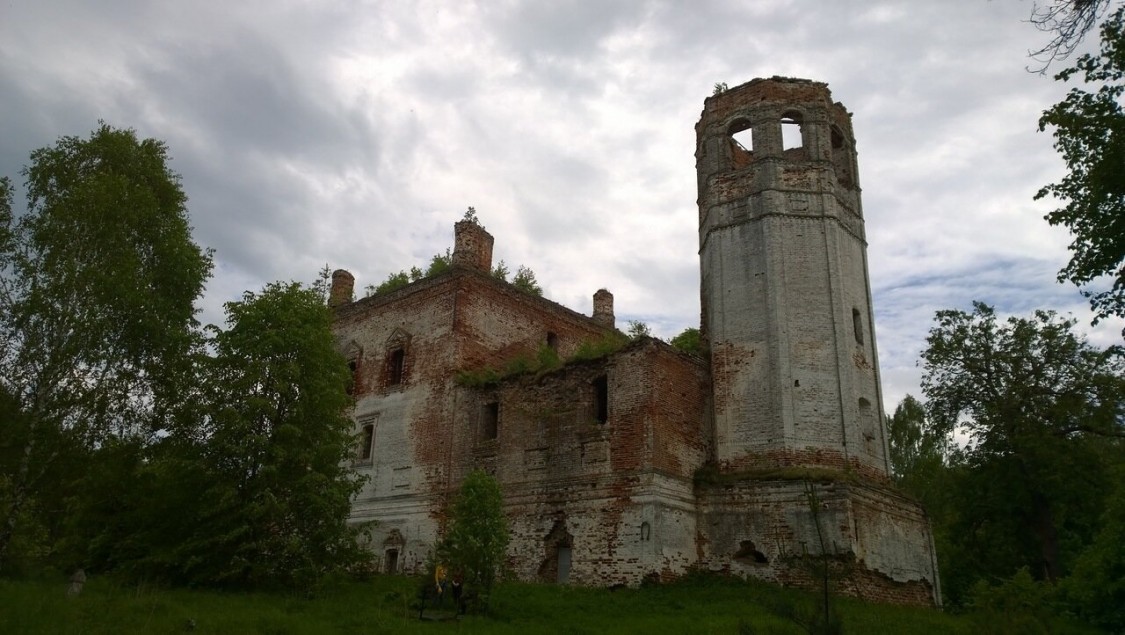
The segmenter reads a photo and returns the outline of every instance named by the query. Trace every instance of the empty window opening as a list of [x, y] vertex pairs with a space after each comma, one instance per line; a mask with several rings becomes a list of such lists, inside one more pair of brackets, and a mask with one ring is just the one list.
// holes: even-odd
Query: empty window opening
[[551, 531], [544, 540], [545, 552], [545, 557], [538, 570], [538, 575], [541, 581], [549, 583], [567, 584], [571, 565], [573, 538], [566, 530], [564, 520], [557, 520]]
[[857, 308], [853, 308], [852, 311], [853, 327], [855, 340], [858, 345], [864, 344], [863, 324], [860, 312]]
[[737, 144], [739, 148], [746, 152], [753, 152], [753, 132], [749, 120], [741, 119], [732, 123], [729, 133], [732, 140]]
[[608, 420], [609, 399], [608, 401], [608, 385], [607, 376], [604, 375], [597, 378], [593, 381], [594, 397], [594, 412], [596, 423], [605, 424]]
[[753, 541], [746, 540], [740, 542], [740, 547], [734, 556], [735, 559], [758, 564], [764, 564], [768, 563], [768, 559], [761, 551], [757, 549]]
[[797, 380], [794, 380], [794, 387], [800, 387], [800, 383], [798, 378]]
[[881, 453], [875, 443], [877, 438], [879, 424], [876, 413], [870, 401], [865, 398], [858, 399], [858, 411], [860, 428], [863, 439], [865, 450], [869, 453], [873, 455]]
[[385, 553], [385, 573], [392, 574], [397, 573], [398, 569], [398, 557], [399, 553], [397, 549], [388, 549]]
[[800, 148], [804, 147], [802, 118], [800, 114], [796, 112], [788, 112], [782, 116], [781, 121], [783, 150]]
[[367, 424], [362, 427], [359, 441], [358, 456], [359, 460], [368, 460], [372, 459], [374, 435], [374, 424]]
[[349, 376], [346, 388], [346, 394], [351, 395], [355, 392], [357, 380], [358, 364], [357, 360], [353, 359], [348, 361]]
[[405, 350], [402, 348], [398, 348], [391, 352], [388, 368], [388, 378], [387, 385], [397, 385], [403, 382], [405, 366]]
[[481, 434], [481, 439], [488, 440], [496, 439], [498, 435], [499, 411], [499, 402], [490, 402], [485, 404], [482, 411]]
[[753, 133], [750, 122], [744, 119], [738, 119], [733, 122], [728, 131], [730, 138], [730, 144], [732, 164], [736, 168], [741, 168], [748, 164], [753, 159]]
[[557, 351], [558, 343], [558, 335], [554, 332], [547, 332], [546, 339], [546, 343], [548, 347], [552, 350]]
[[557, 561], [556, 566], [557, 573], [555, 582], [558, 584], [567, 584], [569, 580], [569, 573], [571, 566], [571, 546], [560, 545], [557, 549], [556, 554]]
[[854, 179], [852, 173], [851, 156], [847, 149], [847, 142], [841, 130], [837, 126], [832, 126], [830, 130], [832, 153], [832, 159], [838, 182], [849, 189], [854, 187]]
[[649, 522], [646, 521], [641, 523], [640, 530], [640, 540], [646, 542], [651, 540], [651, 527]]
[[832, 126], [830, 131], [831, 145], [833, 150], [842, 150], [845, 146], [844, 137], [840, 129], [835, 126]]

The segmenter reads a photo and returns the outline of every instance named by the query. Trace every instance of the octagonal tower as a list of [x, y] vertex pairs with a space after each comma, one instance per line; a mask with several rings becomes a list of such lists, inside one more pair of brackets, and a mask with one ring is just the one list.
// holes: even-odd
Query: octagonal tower
[[711, 354], [715, 456], [721, 470], [731, 472], [792, 466], [851, 470], [877, 481], [886, 481], [889, 464], [875, 341], [863, 219], [851, 116], [840, 103], [834, 103], [826, 83], [776, 77], [755, 80], [709, 97], [696, 127], [703, 338]]

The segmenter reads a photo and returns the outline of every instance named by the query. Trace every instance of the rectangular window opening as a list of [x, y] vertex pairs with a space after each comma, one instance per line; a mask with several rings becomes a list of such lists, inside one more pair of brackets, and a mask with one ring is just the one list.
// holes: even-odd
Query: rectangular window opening
[[373, 451], [374, 429], [374, 424], [363, 425], [360, 437], [358, 456], [360, 460], [371, 460]]
[[357, 378], [358, 364], [357, 360], [353, 359], [348, 361], [349, 375], [348, 383], [346, 387], [346, 393], [350, 395], [354, 394], [356, 388]]
[[593, 380], [594, 398], [594, 412], [596, 423], [603, 424], [608, 421], [608, 409], [609, 405], [608, 398], [608, 383], [607, 376], [603, 375]]
[[387, 385], [397, 385], [402, 383], [404, 375], [405, 365], [405, 350], [401, 348], [397, 348], [391, 353], [388, 370], [388, 378]]
[[499, 412], [499, 402], [490, 402], [485, 404], [482, 411], [481, 432], [481, 438], [484, 440], [492, 440], [497, 438], [498, 434]]

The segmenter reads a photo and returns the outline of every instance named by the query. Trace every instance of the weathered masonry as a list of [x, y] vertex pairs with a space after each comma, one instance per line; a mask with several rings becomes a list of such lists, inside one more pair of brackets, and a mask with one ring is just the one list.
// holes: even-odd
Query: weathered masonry
[[[442, 532], [448, 500], [468, 471], [479, 468], [494, 474], [503, 488], [512, 537], [507, 563], [521, 579], [592, 585], [635, 584], [646, 578], [668, 580], [697, 567], [798, 585], [812, 584], [810, 561], [827, 555], [845, 591], [865, 598], [904, 603], [941, 604], [929, 522], [918, 504], [891, 488], [854, 139], [849, 114], [822, 83], [795, 79], [758, 79], [708, 98], [696, 128], [703, 339], [706, 359], [679, 352], [659, 341], [645, 337], [601, 355], [590, 355], [591, 345], [621, 337], [615, 328], [613, 298], [607, 290], [595, 292], [589, 317], [491, 277], [493, 237], [473, 221], [456, 223], [452, 270], [392, 292], [352, 302], [352, 274], [338, 270], [333, 278], [334, 333], [353, 370], [357, 450], [354, 468], [372, 478], [353, 506], [353, 522], [377, 521], [368, 539], [386, 572], [416, 571]], [[551, 370], [471, 381], [487, 370], [546, 355], [566, 361]]]

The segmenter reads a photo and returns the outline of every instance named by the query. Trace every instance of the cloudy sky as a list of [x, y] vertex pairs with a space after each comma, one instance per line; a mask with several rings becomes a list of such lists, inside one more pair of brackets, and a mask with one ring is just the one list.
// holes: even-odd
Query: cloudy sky
[[0, 5], [0, 172], [16, 179], [30, 152], [65, 135], [87, 136], [100, 120], [166, 141], [187, 195], [197, 243], [215, 249], [216, 269], [203, 302], [203, 322], [222, 322], [222, 303], [277, 279], [310, 281], [324, 264], [354, 272], [359, 288], [428, 259], [452, 245], [452, 225], [471, 204], [496, 240], [495, 258], [532, 267], [548, 297], [585, 314], [599, 286], [615, 293], [617, 320], [644, 319], [663, 338], [699, 323], [694, 125], [716, 81], [734, 86], [756, 77], [779, 75], [822, 80], [854, 115], [884, 389], [889, 412], [907, 392], [919, 395], [917, 360], [935, 311], [985, 300], [1007, 314], [1049, 308], [1076, 315], [1096, 345], [1120, 342], [1120, 321], [1090, 329], [1086, 304], [1074, 288], [1054, 282], [1067, 257], [1068, 235], [1041, 220], [1051, 203], [1031, 200], [1037, 189], [1064, 173], [1049, 134], [1036, 132], [1038, 115], [1066, 92], [1048, 77], [1027, 72], [1027, 53], [1047, 39], [1026, 21], [1033, 5], [1021, 0], [868, 1], [600, 0], [284, 1], [4, 0]]

